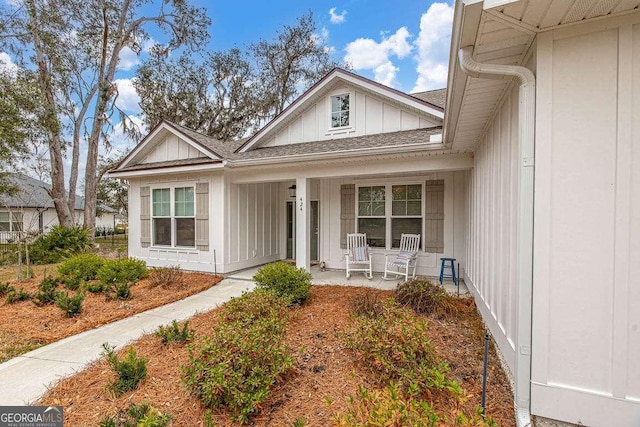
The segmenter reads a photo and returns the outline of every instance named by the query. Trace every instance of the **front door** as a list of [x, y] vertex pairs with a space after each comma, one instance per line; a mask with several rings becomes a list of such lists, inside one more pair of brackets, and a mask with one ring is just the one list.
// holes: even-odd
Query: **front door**
[[310, 201], [311, 211], [311, 225], [310, 230], [311, 234], [310, 251], [310, 261], [318, 261], [318, 250], [319, 214], [319, 201]]
[[[286, 205], [286, 232], [287, 236], [286, 251], [286, 258], [291, 260], [295, 259], [295, 244], [296, 226], [295, 219], [296, 215], [295, 208], [295, 203], [288, 201]], [[319, 201], [311, 201], [311, 225], [310, 229], [311, 233], [310, 252], [310, 257], [311, 261], [318, 261], [319, 243], [318, 235], [319, 229]]]

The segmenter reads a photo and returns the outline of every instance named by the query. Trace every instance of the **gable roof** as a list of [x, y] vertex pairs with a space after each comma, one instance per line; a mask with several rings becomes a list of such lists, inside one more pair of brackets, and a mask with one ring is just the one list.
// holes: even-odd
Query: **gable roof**
[[364, 90], [401, 103], [424, 114], [440, 119], [444, 119], [444, 108], [435, 104], [384, 85], [340, 68], [335, 68], [326, 75], [294, 101], [278, 115], [247, 140], [238, 148], [237, 152], [242, 153], [247, 152], [253, 148], [258, 146], [260, 141], [268, 136], [277, 127], [306, 106], [314, 102], [339, 82], [350, 84]]
[[411, 96], [432, 104], [444, 109], [446, 102], [446, 95], [447, 89], [445, 88], [427, 91], [419, 92], [410, 94]]
[[[42, 181], [33, 178], [21, 173], [7, 174], [6, 179], [9, 185], [17, 188], [17, 193], [10, 195], [4, 194], [0, 194], [0, 209], [5, 208], [24, 208], [45, 209], [54, 208], [54, 203], [48, 191], [51, 189], [51, 185]], [[85, 202], [84, 197], [80, 196], [76, 196], [75, 205], [75, 210], [83, 210]], [[100, 209], [106, 212], [112, 213], [117, 211], [105, 205], [100, 204]]]

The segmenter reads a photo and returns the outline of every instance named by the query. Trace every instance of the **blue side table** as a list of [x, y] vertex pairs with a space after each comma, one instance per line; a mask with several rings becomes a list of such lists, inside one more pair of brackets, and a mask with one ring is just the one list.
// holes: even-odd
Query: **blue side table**
[[440, 285], [444, 284], [443, 283], [443, 279], [452, 279], [457, 286], [457, 278], [456, 274], [455, 265], [456, 258], [443, 257], [441, 260], [441, 269], [439, 279]]

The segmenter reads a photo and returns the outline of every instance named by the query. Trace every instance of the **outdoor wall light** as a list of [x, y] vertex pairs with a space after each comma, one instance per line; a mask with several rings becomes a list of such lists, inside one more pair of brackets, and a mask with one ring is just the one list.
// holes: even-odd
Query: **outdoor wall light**
[[295, 198], [296, 196], [296, 186], [295, 184], [289, 187], [288, 186], [289, 194], [290, 198]]

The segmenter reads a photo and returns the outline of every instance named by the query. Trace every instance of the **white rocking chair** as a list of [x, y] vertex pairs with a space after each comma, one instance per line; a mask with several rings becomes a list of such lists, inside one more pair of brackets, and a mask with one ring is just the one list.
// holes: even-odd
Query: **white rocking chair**
[[[398, 255], [388, 254], [385, 257], [385, 270], [383, 279], [388, 280], [395, 280], [404, 275], [404, 281], [408, 281], [412, 269], [411, 278], [415, 278], [415, 274], [417, 261], [417, 257], [420, 245], [420, 234], [401, 234], [400, 249]], [[389, 277], [389, 273], [393, 275], [393, 277]], [[389, 257], [395, 257], [391, 259], [391, 261]]]
[[351, 272], [358, 271], [363, 272], [365, 276], [370, 280], [372, 279], [372, 273], [371, 256], [368, 244], [367, 246], [366, 234], [358, 233], [347, 234], [347, 253], [345, 254], [346, 262], [346, 278], [350, 280]]

